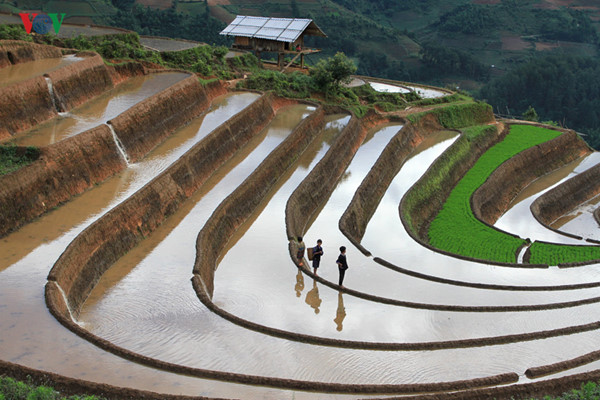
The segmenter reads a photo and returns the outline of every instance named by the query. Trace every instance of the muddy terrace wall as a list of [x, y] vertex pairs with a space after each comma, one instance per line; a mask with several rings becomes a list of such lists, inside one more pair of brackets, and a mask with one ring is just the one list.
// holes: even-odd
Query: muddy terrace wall
[[[127, 167], [106, 124], [41, 149], [42, 156], [37, 161], [14, 172], [0, 177], [0, 237], [19, 227], [99, 183]], [[176, 129], [207, 110], [213, 98], [225, 91], [221, 84], [216, 81], [203, 87], [193, 75], [178, 84], [159, 93], [134, 106], [116, 119], [125, 136], [117, 132], [127, 149], [133, 151], [134, 162], [142, 158]], [[161, 123], [156, 120], [168, 114], [169, 122]], [[169, 103], [180, 105], [174, 109]], [[139, 136], [141, 144], [134, 143]]]
[[81, 61], [71, 64], [46, 74], [52, 81], [57, 106], [61, 112], [70, 110], [114, 87], [111, 75], [101, 56], [96, 54]]
[[41, 149], [41, 157], [34, 162], [12, 173], [0, 177], [0, 237], [50, 210], [105, 179], [126, 167], [125, 162], [120, 155], [108, 126], [102, 125], [70, 138]]
[[39, 76], [29, 80], [0, 88], [0, 125], [0, 140], [8, 138], [17, 133], [25, 131], [40, 123], [48, 120], [56, 116], [57, 112], [49, 92], [47, 82], [43, 76]]
[[[471, 200], [471, 205], [475, 216], [482, 221], [491, 225], [505, 212], [511, 202], [522, 189], [536, 179], [545, 174], [590, 153], [590, 148], [578, 136], [574, 131], [570, 130], [551, 140], [523, 151], [505, 162], [490, 175], [484, 184], [473, 193]], [[574, 204], [576, 194], [575, 187], [571, 185], [570, 190], [559, 190], [560, 196], [554, 195], [551, 207], [545, 207], [556, 209], [560, 198], [562, 205]], [[584, 190], [580, 189], [580, 198]], [[588, 189], [584, 192], [592, 192], [593, 190]], [[600, 192], [600, 187], [595, 189]], [[596, 173], [596, 179], [600, 176]], [[541, 198], [549, 195], [545, 194]]]
[[191, 76], [130, 108], [109, 122], [114, 127], [115, 131], [132, 162], [136, 162], [179, 127], [187, 123], [197, 116], [210, 105], [211, 100], [218, 95], [226, 93], [224, 86], [220, 82], [215, 81], [203, 86], [195, 76]]
[[530, 208], [535, 218], [542, 224], [548, 227], [552, 222], [581, 204], [600, 194], [600, 164], [599, 164], [571, 178], [540, 196], [531, 204]]
[[[63, 297], [58, 287], [64, 291], [70, 308], [76, 313], [104, 272], [119, 258], [152, 232], [207, 180], [213, 172], [230, 158], [271, 120], [275, 113], [273, 99], [268, 95], [262, 97], [225, 123], [191, 149], [175, 163], [132, 196], [83, 231], [68, 247], [55, 264], [48, 277], [47, 293], [50, 304], [60, 304], [64, 302]], [[51, 308], [52, 312], [64, 323], [72, 324], [66, 304], [57, 309]]]
[[[30, 381], [34, 384], [50, 386], [59, 391], [64, 395], [95, 395], [116, 400], [134, 399], [161, 400], [202, 400], [206, 397], [164, 394], [128, 388], [120, 387], [72, 378], [11, 363], [0, 360], [0, 374], [12, 377], [25, 382]], [[590, 381], [596, 381], [600, 379], [600, 372], [595, 371], [556, 379], [526, 384], [466, 390], [451, 393], [425, 394], [402, 397], [402, 399], [415, 400], [439, 400], [443, 399], [466, 400], [490, 398], [501, 399], [530, 398], [546, 395], [559, 395], [573, 388]]]
[[[372, 111], [360, 120], [353, 115], [348, 124], [338, 136], [327, 153], [293, 192], [287, 202], [285, 222], [288, 239], [293, 240], [299, 236], [303, 236], [309, 225], [317, 213], [319, 208], [323, 206], [335, 188], [337, 182], [347, 168], [355, 154], [364, 141], [370, 128], [389, 122], [389, 118], [386, 118]], [[296, 248], [290, 248], [294, 255], [292, 259], [296, 262]]]
[[0, 68], [6, 67], [12, 65], [48, 58], [59, 58], [63, 55], [62, 50], [56, 47], [43, 45], [15, 40], [0, 40]]
[[0, 119], [2, 123], [0, 127], [0, 139], [6, 138], [29, 129], [38, 124], [57, 116], [57, 111], [67, 111], [98, 95], [114, 86], [110, 73], [100, 56], [94, 53], [94, 55], [85, 59], [46, 74], [51, 79], [54, 90], [54, 101], [50, 95], [48, 85], [44, 76], [39, 76], [26, 81], [0, 88]]
[[196, 258], [193, 272], [196, 290], [204, 290], [211, 298], [214, 288], [214, 272], [217, 267], [217, 261], [221, 253], [235, 232], [251, 215], [277, 182], [321, 131], [324, 126], [325, 109], [321, 106], [309, 116], [301, 121], [293, 131], [227, 199], [221, 203], [208, 220], [199, 234], [197, 239], [196, 250]]
[[430, 133], [438, 131], [443, 128], [433, 116], [428, 116], [420, 120], [419, 124], [409, 124], [403, 127], [390, 141], [357, 190], [339, 222], [340, 231], [362, 252], [369, 256], [371, 255], [360, 243], [370, 220], [393, 179], [397, 174], [407, 158], [418, 144]]
[[[500, 140], [508, 131], [493, 134], [480, 135], [473, 141], [462, 135], [431, 165], [421, 179], [407, 191], [400, 203], [400, 217], [404, 226], [409, 234], [416, 240], [425, 245], [428, 243], [428, 226], [438, 213], [450, 193], [457, 183], [487, 149]], [[495, 122], [490, 106], [479, 103], [453, 106], [454, 112], [444, 112], [444, 108], [435, 110], [412, 121], [409, 125], [414, 125], [414, 129], [427, 131], [434, 129], [457, 129], [465, 127]]]

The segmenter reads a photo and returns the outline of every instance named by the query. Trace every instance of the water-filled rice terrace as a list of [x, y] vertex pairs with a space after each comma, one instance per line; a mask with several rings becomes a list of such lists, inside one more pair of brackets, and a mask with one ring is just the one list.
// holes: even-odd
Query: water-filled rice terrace
[[[224, 82], [204, 81], [184, 72], [150, 70], [136, 64], [108, 66], [93, 52], [65, 56], [59, 48], [2, 41], [0, 59], [6, 79], [0, 87], [1, 143], [23, 152], [34, 143], [40, 154], [26, 165], [0, 178], [0, 373], [49, 381], [59, 390], [92, 392], [110, 398], [249, 398], [274, 399], [371, 398], [514, 398], [562, 392], [600, 377], [598, 338], [600, 326], [600, 252], [594, 237], [599, 157], [573, 131], [523, 122], [496, 120], [489, 106], [460, 97], [409, 106], [401, 112], [369, 111], [362, 119], [337, 106], [280, 98], [271, 93], [228, 90]], [[299, 235], [309, 248], [322, 238], [324, 253], [317, 275], [308, 259], [296, 260]], [[336, 262], [340, 246], [346, 246], [349, 268], [341, 289]], [[419, 86], [372, 79], [378, 83], [409, 90]], [[442, 89], [420, 88], [426, 94], [448, 97]]]

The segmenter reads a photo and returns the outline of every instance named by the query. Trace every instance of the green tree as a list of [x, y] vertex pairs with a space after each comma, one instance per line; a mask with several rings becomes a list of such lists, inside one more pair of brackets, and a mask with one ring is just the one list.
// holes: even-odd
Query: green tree
[[524, 112], [522, 116], [524, 120], [535, 122], [537, 122], [539, 121], [539, 117], [535, 109], [530, 105], [526, 111]]
[[346, 57], [344, 53], [338, 52], [335, 56], [320, 60], [314, 68], [312, 68], [310, 74], [317, 88], [327, 93], [333, 92], [337, 91], [341, 83], [347, 83], [351, 80], [350, 76], [356, 72], [357, 68], [351, 60]]

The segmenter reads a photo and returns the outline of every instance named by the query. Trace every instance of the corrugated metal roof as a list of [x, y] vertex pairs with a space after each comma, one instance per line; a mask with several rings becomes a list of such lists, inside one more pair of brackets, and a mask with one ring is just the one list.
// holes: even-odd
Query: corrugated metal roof
[[294, 42], [312, 22], [314, 29], [324, 36], [325, 35], [314, 23], [311, 19], [285, 18], [256, 17], [248, 16], [238, 16], [219, 34], [224, 35], [253, 37], [286, 42]]

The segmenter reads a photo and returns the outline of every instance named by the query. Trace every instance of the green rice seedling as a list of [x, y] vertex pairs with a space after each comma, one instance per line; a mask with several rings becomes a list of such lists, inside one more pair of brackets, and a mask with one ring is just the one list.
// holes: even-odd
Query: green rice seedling
[[534, 242], [530, 248], [531, 256], [530, 263], [541, 263], [551, 265], [557, 265], [563, 263], [571, 263], [588, 262], [596, 260], [600, 260], [600, 246], [584, 245], [580, 246], [572, 245], [566, 245], [541, 242]]
[[[428, 232], [430, 244], [442, 250], [468, 257], [495, 262], [511, 263], [515, 262], [515, 254], [518, 248], [527, 242], [524, 239], [507, 234], [485, 224], [475, 217], [470, 206], [470, 199], [475, 190], [482, 185], [492, 172], [504, 162], [526, 149], [557, 137], [561, 132], [528, 125], [514, 125], [505, 139], [488, 150], [463, 177], [452, 191], [441, 210], [431, 224]], [[481, 127], [471, 129], [483, 129]]]

